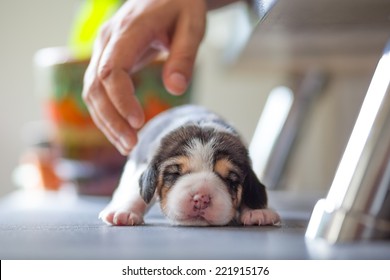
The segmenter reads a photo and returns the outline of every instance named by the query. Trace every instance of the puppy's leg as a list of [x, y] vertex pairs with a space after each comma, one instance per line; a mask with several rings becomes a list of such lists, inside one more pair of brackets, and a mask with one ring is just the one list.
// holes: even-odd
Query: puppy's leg
[[267, 208], [263, 209], [251, 209], [247, 207], [243, 207], [240, 214], [240, 222], [244, 225], [246, 226], [251, 225], [280, 225], [280, 221], [281, 221], [280, 217], [276, 212], [272, 210]]
[[139, 178], [146, 166], [137, 167], [133, 160], [129, 160], [126, 164], [126, 166], [121, 178], [119, 186], [115, 192], [111, 201], [99, 215], [99, 218], [103, 220], [105, 223], [113, 225], [120, 225], [129, 226], [142, 224], [144, 215], [147, 210], [148, 206], [140, 195], [139, 186]]

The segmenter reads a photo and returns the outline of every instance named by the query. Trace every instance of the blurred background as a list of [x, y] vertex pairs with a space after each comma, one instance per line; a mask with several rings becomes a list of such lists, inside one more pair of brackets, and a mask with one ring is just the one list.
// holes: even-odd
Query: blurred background
[[42, 119], [42, 111], [40, 101], [37, 97], [35, 90], [33, 66], [33, 56], [40, 49], [45, 47], [66, 45], [68, 40], [71, 25], [78, 5], [80, 1], [76, 0], [52, 1], [46, 0], [30, 1], [24, 0], [17, 3], [13, 1], [0, 1], [0, 26], [1, 46], [0, 58], [2, 62], [0, 68], [0, 84], [2, 100], [0, 107], [1, 146], [0, 175], [0, 194], [4, 194], [15, 189], [15, 185], [12, 181], [12, 173], [18, 164], [21, 154], [25, 148], [26, 142], [22, 138], [22, 130], [25, 124], [31, 121]]
[[[299, 92], [305, 92], [305, 77], [314, 75], [321, 84], [320, 93], [315, 96], [304, 116], [294, 147], [289, 153], [289, 161], [283, 169], [283, 177], [277, 182], [282, 189], [316, 191], [326, 191], [329, 187], [351, 132], [380, 54], [384, 41], [383, 30], [362, 30], [364, 35], [351, 33], [349, 28], [336, 35], [329, 31], [315, 37], [315, 29], [306, 28], [301, 32], [286, 36], [284, 30], [298, 16], [293, 14], [279, 25], [274, 23], [272, 29], [263, 26], [252, 31], [256, 18], [249, 16], [248, 7], [241, 2], [210, 13], [206, 37], [199, 53], [191, 94], [191, 102], [203, 105], [222, 115], [240, 131], [245, 141], [250, 144], [269, 95], [276, 87], [283, 86], [290, 88], [296, 97]], [[28, 123], [44, 119], [42, 100], [38, 97], [36, 76], [33, 57], [39, 49], [67, 45], [76, 13], [82, 0], [40, 0], [30, 1], [0, 1], [0, 34], [1, 38], [0, 67], [0, 87], [2, 99], [0, 103], [1, 150], [0, 169], [0, 196], [17, 189], [12, 175], [33, 136], [25, 127]], [[341, 52], [327, 47], [331, 41], [339, 40]], [[343, 47], [347, 43], [351, 45], [364, 45], [353, 52], [346, 51]], [[365, 46], [364, 42], [377, 42], [374, 48]], [[320, 55], [322, 49], [327, 52], [327, 56]], [[310, 46], [318, 51], [312, 54]], [[258, 138], [256, 145], [260, 145]]]

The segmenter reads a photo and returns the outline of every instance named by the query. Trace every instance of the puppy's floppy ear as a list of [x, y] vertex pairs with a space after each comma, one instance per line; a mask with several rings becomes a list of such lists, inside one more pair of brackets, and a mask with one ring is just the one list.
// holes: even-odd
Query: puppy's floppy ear
[[140, 177], [139, 182], [140, 190], [140, 194], [146, 203], [149, 203], [152, 199], [155, 193], [157, 185], [157, 178], [158, 174], [157, 167], [152, 165], [153, 166], [150, 166], [144, 171]]
[[249, 166], [249, 171], [244, 181], [243, 188], [242, 200], [242, 204], [252, 209], [262, 209], [267, 207], [267, 198], [266, 189], [264, 185], [260, 182], [253, 170]]

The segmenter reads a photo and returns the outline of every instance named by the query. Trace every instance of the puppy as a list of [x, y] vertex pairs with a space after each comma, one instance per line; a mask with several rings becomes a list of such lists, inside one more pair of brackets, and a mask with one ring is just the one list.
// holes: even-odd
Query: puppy
[[189, 226], [221, 226], [230, 224], [257, 225], [274, 225], [280, 222], [278, 214], [272, 210], [267, 208], [267, 196], [265, 187], [257, 178], [252, 169], [247, 150], [234, 128], [215, 114], [201, 107], [188, 105], [169, 110], [153, 118], [139, 133], [139, 141], [129, 157], [124, 170], [119, 186], [115, 192], [109, 205], [101, 212], [99, 217], [108, 224], [115, 225], [139, 225], [144, 223], [143, 217], [149, 207], [155, 199], [159, 200], [162, 212], [173, 224]]

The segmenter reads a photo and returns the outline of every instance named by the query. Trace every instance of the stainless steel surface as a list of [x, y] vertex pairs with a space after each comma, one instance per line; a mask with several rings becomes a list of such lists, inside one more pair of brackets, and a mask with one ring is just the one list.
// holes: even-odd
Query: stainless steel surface
[[347, 147], [336, 173], [335, 177], [326, 200], [319, 201], [315, 208], [307, 231], [306, 236], [313, 239], [322, 238], [332, 243], [337, 242], [381, 238], [390, 238], [390, 99], [390, 41], [389, 41], [379, 62], [366, 96]]
[[253, 11], [255, 16], [256, 16], [258, 21], [260, 21], [264, 19], [264, 18], [272, 8], [278, 0], [251, 0], [250, 3], [252, 4], [251, 7]]
[[[306, 120], [310, 114], [313, 104], [322, 92], [326, 84], [327, 78], [326, 74], [321, 71], [316, 70], [312, 70], [307, 72], [303, 78], [300, 86], [295, 95], [293, 103], [287, 118], [274, 144], [268, 161], [260, 178], [269, 189], [286, 189], [282, 181], [284, 172], [290, 159], [291, 152], [294, 148], [295, 143], [298, 139]], [[260, 141], [258, 145], [262, 145]]]

